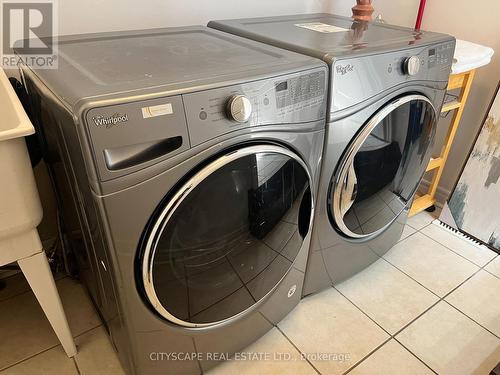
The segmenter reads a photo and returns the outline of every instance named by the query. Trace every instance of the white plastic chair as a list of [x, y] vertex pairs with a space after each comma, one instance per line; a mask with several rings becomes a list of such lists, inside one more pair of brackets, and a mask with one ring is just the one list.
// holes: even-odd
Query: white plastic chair
[[42, 209], [24, 138], [24, 136], [34, 133], [34, 129], [3, 70], [0, 67], [0, 266], [14, 262], [18, 263], [21, 269], [64, 349], [69, 357], [74, 356], [77, 352], [53, 277], [36, 228], [42, 218]]

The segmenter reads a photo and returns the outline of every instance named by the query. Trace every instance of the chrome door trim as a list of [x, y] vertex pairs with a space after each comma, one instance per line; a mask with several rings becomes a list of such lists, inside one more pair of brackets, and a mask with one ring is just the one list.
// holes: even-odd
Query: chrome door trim
[[437, 112], [431, 101], [425, 96], [421, 94], [411, 94], [399, 98], [391, 102], [377, 112], [368, 122], [357, 136], [349, 147], [338, 168], [336, 174], [334, 181], [335, 186], [330, 186], [330, 211], [332, 212], [335, 223], [342, 232], [352, 238], [359, 239], [377, 235], [386, 229], [392, 222], [372, 233], [360, 235], [351, 231], [344, 223], [341, 204], [342, 200], [341, 197], [343, 182], [347, 180], [347, 175], [357, 153], [375, 127], [393, 111], [403, 105], [414, 100], [424, 101], [428, 103], [434, 111], [436, 119], [438, 118]]
[[254, 146], [246, 146], [221, 156], [200, 170], [183, 185], [168, 202], [157, 218], [154, 225], [148, 235], [142, 259], [141, 271], [143, 284], [148, 300], [154, 309], [163, 317], [169, 321], [177, 325], [188, 328], [200, 328], [213, 326], [229, 322], [245, 314], [274, 291], [284, 277], [263, 297], [253, 305], [233, 316], [220, 321], [208, 323], [197, 323], [187, 322], [180, 319], [171, 314], [163, 305], [158, 298], [154, 285], [153, 278], [153, 263], [156, 250], [156, 246], [160, 236], [173, 214], [188, 195], [202, 182], [214, 172], [233, 161], [243, 157], [260, 153], [278, 153], [289, 157], [299, 163], [306, 172], [311, 190], [311, 205], [310, 228], [312, 222], [314, 209], [313, 182], [309, 169], [300, 156], [288, 149], [282, 146], [270, 145], [256, 145]]

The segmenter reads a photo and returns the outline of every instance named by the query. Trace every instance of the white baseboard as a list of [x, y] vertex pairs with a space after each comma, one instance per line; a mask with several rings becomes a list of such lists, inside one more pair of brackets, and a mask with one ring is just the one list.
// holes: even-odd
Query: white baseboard
[[[440, 207], [444, 206], [443, 205], [451, 194], [451, 191], [440, 186], [438, 186], [436, 193], [436, 206]], [[421, 191], [427, 191], [430, 185], [430, 181], [423, 179], [420, 185], [418, 190]]]

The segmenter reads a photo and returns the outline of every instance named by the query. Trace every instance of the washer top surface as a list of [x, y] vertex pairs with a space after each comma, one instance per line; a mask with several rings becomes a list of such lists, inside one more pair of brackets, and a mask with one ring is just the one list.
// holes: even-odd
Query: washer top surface
[[55, 44], [58, 51], [58, 69], [37, 69], [36, 74], [58, 97], [71, 106], [80, 99], [112, 94], [130, 92], [150, 88], [172, 90], [177, 90], [234, 80], [249, 80], [260, 75], [274, 75], [319, 66], [320, 62], [305, 56], [200, 26], [196, 27], [172, 28], [65, 36], [60, 38]]
[[421, 45], [453, 39], [446, 35], [432, 32], [416, 31], [412, 29], [374, 22], [370, 23], [356, 21], [351, 18], [327, 14], [308, 14], [304, 15], [297, 15], [229, 20], [211, 21], [209, 27], [226, 31], [320, 58], [331, 64], [333, 57], [338, 57], [350, 55], [375, 53], [394, 50], [401, 50], [412, 46]]

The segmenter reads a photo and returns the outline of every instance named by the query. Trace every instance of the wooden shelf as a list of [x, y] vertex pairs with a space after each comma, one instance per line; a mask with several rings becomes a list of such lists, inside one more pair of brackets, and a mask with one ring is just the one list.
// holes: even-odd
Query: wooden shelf
[[456, 100], [444, 104], [441, 113], [455, 110], [450, 124], [448, 130], [443, 147], [439, 156], [431, 159], [428, 164], [426, 170], [427, 172], [432, 171], [432, 179], [425, 195], [416, 197], [410, 210], [409, 217], [416, 214], [435, 204], [435, 197], [438, 185], [458, 127], [467, 99], [475, 72], [475, 70], [469, 71], [453, 75], [450, 75], [448, 83], [448, 90], [460, 89], [460, 92]]
[[434, 205], [435, 203], [435, 198], [433, 198], [430, 194], [426, 194], [421, 196], [417, 196], [414, 200], [411, 208], [408, 216], [412, 216]]
[[433, 170], [442, 166], [443, 164], [443, 159], [442, 157], [438, 157], [436, 158], [431, 158], [428, 165], [425, 172]]
[[461, 88], [464, 86], [464, 81], [466, 77], [465, 74], [461, 73], [462, 74], [450, 75], [447, 89], [448, 91], [456, 89]]
[[454, 101], [446, 103], [442, 106], [441, 113], [444, 113], [452, 110], [457, 109], [461, 106], [461, 103], [458, 101]]

